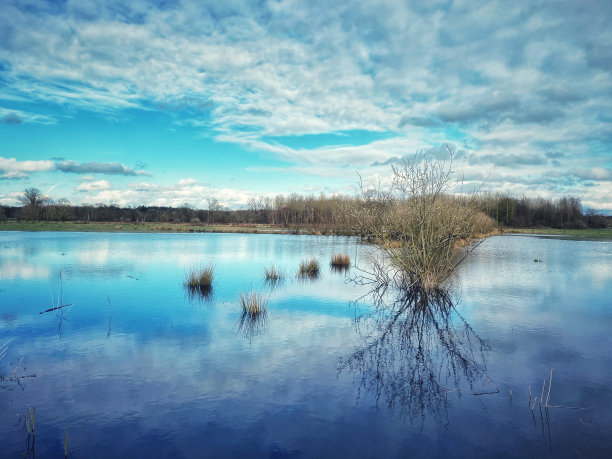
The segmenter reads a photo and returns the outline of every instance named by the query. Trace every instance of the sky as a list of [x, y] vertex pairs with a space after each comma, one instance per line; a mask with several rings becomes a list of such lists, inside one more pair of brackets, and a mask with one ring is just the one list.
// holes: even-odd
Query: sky
[[420, 151], [439, 156], [448, 147], [455, 151], [452, 167], [466, 190], [475, 188], [517, 196], [556, 198], [569, 195], [581, 198], [583, 206], [612, 214], [612, 1], [508, 1], [303, 1], [291, 0], [231, 1], [0, 0], [0, 204], [15, 205], [24, 188], [35, 187], [53, 199], [67, 199], [73, 203], [206, 207], [211, 196], [228, 208], [243, 208], [251, 198], [291, 194], [355, 194], [361, 176], [365, 184], [389, 185], [392, 177], [391, 164]]

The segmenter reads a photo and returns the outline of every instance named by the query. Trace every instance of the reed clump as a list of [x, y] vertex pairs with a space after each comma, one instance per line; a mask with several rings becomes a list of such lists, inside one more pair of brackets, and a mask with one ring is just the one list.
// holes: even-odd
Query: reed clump
[[330, 260], [330, 264], [332, 268], [336, 269], [345, 270], [349, 268], [351, 263], [349, 254], [344, 253], [333, 254]]
[[268, 282], [272, 283], [280, 281], [284, 276], [283, 272], [277, 267], [275, 265], [271, 265], [266, 267], [265, 266], [264, 271], [265, 281]]
[[319, 261], [314, 257], [307, 260], [303, 260], [300, 264], [297, 274], [299, 278], [317, 278], [320, 272], [320, 268]]
[[213, 286], [214, 272], [214, 263], [209, 263], [193, 267], [187, 272], [184, 284], [190, 291], [198, 291], [204, 293], [210, 292]]
[[268, 298], [264, 294], [260, 292], [251, 291], [245, 294], [240, 291], [239, 297], [239, 301], [242, 308], [242, 312], [243, 316], [250, 318], [255, 318], [266, 313], [267, 311], [267, 304]]

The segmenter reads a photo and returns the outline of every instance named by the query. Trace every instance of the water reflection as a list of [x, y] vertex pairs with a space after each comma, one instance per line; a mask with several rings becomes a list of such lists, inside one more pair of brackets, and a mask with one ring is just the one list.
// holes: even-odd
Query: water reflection
[[407, 417], [424, 419], [426, 414], [446, 419], [449, 396], [460, 397], [466, 384], [472, 394], [481, 395], [500, 392], [486, 374], [486, 344], [459, 313], [448, 292], [438, 290], [429, 294], [421, 292], [401, 292], [391, 301], [384, 301], [385, 296], [377, 296], [374, 311], [354, 322], [361, 342], [353, 353], [338, 362], [338, 371], [357, 373], [360, 377], [358, 399], [366, 392], [375, 398], [377, 405], [384, 402], [391, 411]]
[[43, 279], [50, 276], [50, 270], [44, 266], [38, 266], [22, 261], [16, 261], [12, 260], [7, 263], [0, 264], [0, 280], [27, 279], [27, 280], [34, 279]]
[[194, 287], [190, 286], [185, 286], [185, 290], [190, 303], [198, 305], [212, 305], [214, 297], [213, 294], [213, 290], [211, 286], [198, 286]]
[[237, 324], [238, 328], [238, 334], [249, 341], [251, 343], [254, 337], [258, 336], [264, 333], [269, 324], [268, 311], [265, 309], [256, 314], [252, 314], [246, 311], [242, 312], [241, 316]]

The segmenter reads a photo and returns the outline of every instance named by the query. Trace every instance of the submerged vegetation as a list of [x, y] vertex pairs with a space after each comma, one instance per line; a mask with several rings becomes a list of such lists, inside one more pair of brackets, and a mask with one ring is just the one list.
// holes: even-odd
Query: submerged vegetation
[[187, 272], [184, 286], [192, 292], [199, 292], [207, 295], [212, 290], [214, 274], [214, 264], [210, 261], [209, 263], [193, 267]]
[[319, 262], [315, 257], [309, 259], [301, 261], [297, 274], [298, 278], [303, 278], [301, 279], [308, 278], [313, 279], [319, 276], [320, 271], [320, 267]]

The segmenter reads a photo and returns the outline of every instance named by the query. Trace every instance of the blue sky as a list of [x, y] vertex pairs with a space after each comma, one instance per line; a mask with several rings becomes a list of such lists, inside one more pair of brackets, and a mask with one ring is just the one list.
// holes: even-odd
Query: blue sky
[[252, 197], [286, 194], [354, 193], [360, 175], [366, 183], [390, 184], [390, 163], [421, 149], [438, 152], [448, 144], [456, 150], [454, 168], [469, 187], [486, 181], [482, 189], [522, 196], [579, 196], [585, 206], [612, 213], [612, 1], [342, 1], [124, 1], [78, 0], [72, 1], [0, 0], [0, 203], [11, 205], [25, 188], [34, 186], [55, 199], [65, 198], [74, 203], [178, 205], [185, 203], [206, 208], [206, 199], [214, 195], [225, 207], [240, 208]]

